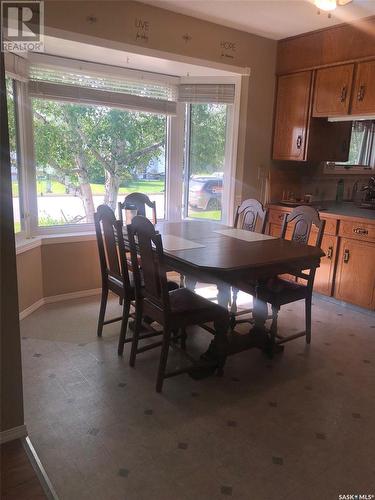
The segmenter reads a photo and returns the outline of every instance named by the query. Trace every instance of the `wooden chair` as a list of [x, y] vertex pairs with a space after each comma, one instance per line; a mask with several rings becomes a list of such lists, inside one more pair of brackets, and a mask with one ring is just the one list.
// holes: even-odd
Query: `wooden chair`
[[146, 206], [152, 209], [152, 216], [151, 220], [153, 224], [157, 224], [156, 205], [156, 201], [151, 201], [148, 196], [142, 193], [135, 192], [130, 194], [125, 197], [124, 202], [118, 202], [118, 208], [119, 218], [123, 224], [123, 210], [131, 206], [135, 207], [137, 211], [137, 215], [140, 215], [146, 217]]
[[[103, 326], [117, 321], [121, 321], [121, 327], [118, 348], [118, 355], [122, 354], [125, 340], [131, 302], [135, 300], [135, 293], [134, 284], [130, 279], [122, 230], [124, 225], [121, 222], [116, 220], [114, 212], [106, 205], [100, 205], [94, 215], [94, 219], [101, 271], [102, 285], [102, 291], [97, 333], [98, 337], [102, 337]], [[111, 319], [105, 321], [105, 315], [109, 290], [117, 295], [122, 302], [123, 310], [122, 316]]]
[[[272, 321], [270, 331], [272, 343], [282, 344], [286, 342], [305, 335], [308, 345], [311, 341], [311, 317], [312, 295], [316, 268], [305, 271], [291, 269], [289, 273], [295, 277], [294, 281], [278, 276], [271, 279], [257, 287], [255, 291], [254, 286], [247, 291], [250, 293], [255, 294], [260, 301], [271, 304], [272, 310]], [[281, 238], [285, 238], [287, 230], [292, 226], [291, 240], [297, 243], [306, 245], [308, 244], [313, 226], [317, 228], [317, 233], [315, 242], [315, 246], [320, 248], [325, 225], [325, 221], [320, 219], [318, 211], [314, 207], [298, 206], [290, 214], [286, 214], [284, 218], [281, 233]], [[278, 335], [277, 330], [278, 312], [283, 305], [297, 301], [299, 300], [305, 300], [305, 330], [287, 337], [282, 337]]]
[[[102, 291], [97, 333], [98, 337], [102, 337], [103, 326], [117, 321], [121, 321], [121, 327], [118, 348], [118, 354], [122, 356], [124, 348], [124, 344], [132, 341], [131, 337], [126, 338], [127, 327], [129, 316], [135, 316], [129, 312], [131, 304], [135, 299], [135, 290], [133, 277], [129, 270], [123, 234], [123, 226], [121, 221], [116, 220], [115, 215], [111, 208], [106, 205], [100, 205], [94, 215], [95, 226], [99, 255], [102, 283]], [[109, 290], [117, 295], [121, 301], [123, 312], [122, 316], [107, 320], [105, 320], [105, 315]], [[147, 332], [140, 336], [141, 339], [155, 336], [160, 334], [149, 327]], [[178, 288], [178, 285], [174, 283], [167, 283], [170, 288]], [[142, 311], [138, 309], [138, 313], [142, 319]]]
[[[253, 232], [257, 232], [264, 234], [266, 230], [268, 215], [268, 209], [264, 208], [261, 202], [255, 199], [246, 199], [237, 208], [234, 221], [234, 228], [244, 229]], [[231, 311], [230, 309], [231, 316], [230, 320], [232, 329], [234, 329], [235, 325], [240, 323], [251, 322], [249, 319], [235, 319], [239, 316], [251, 313], [253, 309], [249, 309], [238, 311], [237, 306], [237, 298], [239, 289], [232, 287], [232, 296]]]
[[[140, 316], [136, 314], [136, 322], [130, 357], [130, 365], [134, 366], [137, 354], [153, 347], [162, 346], [157, 378], [156, 391], [161, 392], [164, 380], [166, 378], [190, 371], [192, 367], [180, 369], [168, 372], [166, 370], [169, 348], [172, 340], [172, 332], [180, 331], [184, 332], [186, 327], [192, 325], [202, 325], [207, 322], [214, 322], [215, 331], [206, 326], [207, 331], [215, 333], [215, 345], [220, 346], [226, 342], [226, 335], [229, 323], [229, 315], [227, 310], [203, 298], [186, 288], [180, 288], [172, 291], [168, 290], [163, 248], [161, 236], [155, 230], [154, 226], [147, 218], [140, 216], [135, 216], [131, 225], [127, 226], [134, 276], [137, 300], [143, 300], [142, 309], [146, 315], [163, 326], [163, 340], [142, 348], [138, 348], [138, 342], [141, 320]], [[222, 370], [225, 360], [224, 356], [215, 359], [215, 369]], [[219, 346], [218, 353], [223, 352]], [[191, 361], [193, 359], [186, 353]]]

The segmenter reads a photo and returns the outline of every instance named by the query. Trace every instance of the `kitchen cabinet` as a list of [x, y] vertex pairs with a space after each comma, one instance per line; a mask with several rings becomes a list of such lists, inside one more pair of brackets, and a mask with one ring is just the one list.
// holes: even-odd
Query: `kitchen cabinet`
[[351, 110], [351, 114], [358, 115], [375, 114], [375, 60], [358, 63], [356, 73], [354, 86], [353, 90]]
[[[316, 273], [313, 291], [326, 295], [369, 309], [375, 310], [375, 220], [366, 218], [344, 217], [340, 220], [340, 216], [323, 212], [320, 217], [326, 221], [321, 248], [325, 254]], [[286, 213], [290, 212], [292, 208], [275, 205], [271, 205], [269, 209], [269, 234], [280, 238], [282, 222]], [[311, 245], [315, 244], [317, 232], [312, 230], [309, 242]], [[288, 229], [287, 238], [291, 238], [291, 229]]]
[[324, 118], [310, 118], [310, 112], [312, 93], [312, 71], [307, 71], [289, 75], [279, 76], [278, 81], [274, 127], [273, 160], [306, 161], [347, 161], [349, 152], [351, 127], [350, 122], [329, 122]]
[[277, 95], [275, 117], [273, 155], [273, 159], [303, 161], [305, 158], [305, 147], [306, 143], [309, 114], [309, 108], [312, 78], [312, 71], [307, 71], [278, 77]]
[[375, 309], [375, 244], [371, 242], [361, 241], [353, 239], [341, 238], [338, 259], [334, 295], [337, 299], [349, 302], [366, 308]]
[[349, 113], [349, 108], [352, 85], [354, 69], [354, 64], [343, 65], [319, 69], [316, 71], [314, 96], [312, 117], [321, 117], [345, 115]]
[[337, 249], [337, 242], [338, 238], [330, 235], [324, 234], [321, 247], [325, 255], [321, 260], [320, 266], [316, 272], [314, 284], [314, 291], [326, 295], [331, 295], [332, 293], [333, 282], [335, 262]]

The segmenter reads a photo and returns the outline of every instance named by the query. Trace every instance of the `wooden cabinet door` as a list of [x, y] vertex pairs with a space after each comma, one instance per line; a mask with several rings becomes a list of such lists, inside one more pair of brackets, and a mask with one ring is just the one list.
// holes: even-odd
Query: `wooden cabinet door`
[[354, 68], [354, 64], [349, 64], [345, 65], [337, 66], [317, 70], [315, 84], [313, 110], [312, 116], [317, 117], [322, 117], [344, 115], [349, 114], [349, 108], [352, 84]]
[[351, 110], [351, 114], [355, 115], [360, 114], [375, 114], [375, 60], [367, 62], [359, 63], [357, 67], [355, 82], [353, 90]]
[[328, 235], [324, 235], [322, 241], [321, 247], [326, 256], [321, 258], [320, 266], [316, 272], [314, 284], [314, 291], [330, 296], [332, 293], [333, 278], [336, 253], [337, 245], [337, 237]]
[[277, 98], [275, 116], [273, 152], [273, 159], [278, 160], [285, 160], [304, 161], [306, 158], [306, 148], [309, 114], [310, 97], [312, 76], [312, 71], [307, 71], [288, 75], [278, 77]]
[[351, 239], [342, 238], [340, 242], [340, 249], [338, 259], [338, 265], [336, 274], [335, 293], [335, 297], [340, 300], [346, 301], [366, 308], [375, 309], [375, 244]]

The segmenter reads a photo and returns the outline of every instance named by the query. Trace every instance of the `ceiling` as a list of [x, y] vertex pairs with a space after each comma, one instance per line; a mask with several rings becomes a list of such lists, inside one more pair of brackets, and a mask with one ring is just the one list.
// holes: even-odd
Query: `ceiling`
[[319, 16], [313, 0], [138, 0], [142, 2], [169, 10], [251, 33], [278, 40], [284, 38], [306, 32], [328, 27], [345, 22], [350, 22], [375, 14], [375, 0], [355, 0], [350, 4], [336, 9], [330, 18], [323, 11]]

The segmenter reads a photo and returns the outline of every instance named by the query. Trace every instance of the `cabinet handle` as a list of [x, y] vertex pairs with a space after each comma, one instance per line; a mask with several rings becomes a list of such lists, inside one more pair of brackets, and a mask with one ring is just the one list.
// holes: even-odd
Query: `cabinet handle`
[[364, 228], [358, 227], [357, 228], [353, 228], [353, 232], [356, 234], [361, 235], [368, 235], [368, 230]]
[[348, 249], [345, 249], [344, 252], [344, 263], [348, 263], [350, 257], [350, 253]]
[[360, 85], [357, 95], [357, 99], [358, 101], [362, 101], [364, 100], [366, 87], [363, 83], [362, 85]]
[[341, 102], [344, 102], [346, 100], [347, 96], [347, 86], [344, 86], [341, 91], [341, 95], [340, 98]]
[[327, 251], [327, 255], [326, 255], [328, 259], [332, 259], [333, 253], [333, 246], [329, 246]]
[[299, 135], [297, 138], [296, 143], [297, 149], [301, 149], [302, 143], [302, 135]]
[[281, 222], [284, 218], [284, 214], [279, 214], [278, 217], [278, 218]]

